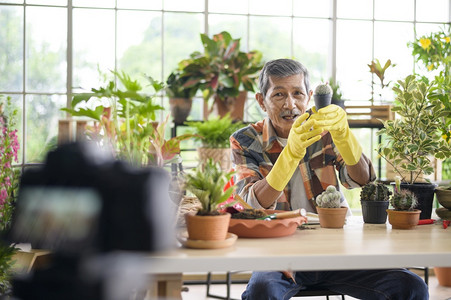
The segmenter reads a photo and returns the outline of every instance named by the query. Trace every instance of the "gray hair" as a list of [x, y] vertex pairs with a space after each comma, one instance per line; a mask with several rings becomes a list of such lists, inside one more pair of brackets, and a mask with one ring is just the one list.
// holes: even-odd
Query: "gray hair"
[[304, 82], [307, 94], [310, 90], [309, 75], [307, 68], [301, 64], [301, 63], [291, 59], [275, 59], [267, 62], [264, 66], [259, 76], [259, 89], [265, 99], [266, 95], [269, 88], [269, 78], [272, 77], [283, 78], [289, 76], [300, 74], [303, 74], [304, 78]]

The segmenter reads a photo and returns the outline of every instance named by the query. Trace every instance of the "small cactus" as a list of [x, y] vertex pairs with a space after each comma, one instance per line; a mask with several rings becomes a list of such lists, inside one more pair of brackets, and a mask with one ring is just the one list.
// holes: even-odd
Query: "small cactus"
[[418, 202], [416, 197], [411, 191], [405, 190], [398, 190], [398, 192], [395, 192], [391, 199], [391, 204], [394, 208], [395, 210], [402, 211], [412, 211], [416, 206]]
[[360, 199], [363, 201], [389, 201], [389, 198], [392, 193], [391, 192], [386, 185], [383, 184], [379, 182], [371, 182], [363, 186], [360, 195]]
[[339, 208], [340, 206], [341, 193], [335, 189], [337, 188], [331, 185], [327, 187], [326, 191], [316, 197], [316, 202], [317, 206], [324, 208]]
[[331, 95], [333, 94], [333, 90], [332, 89], [328, 83], [320, 83], [315, 89], [315, 95], [320, 95], [331, 94]]

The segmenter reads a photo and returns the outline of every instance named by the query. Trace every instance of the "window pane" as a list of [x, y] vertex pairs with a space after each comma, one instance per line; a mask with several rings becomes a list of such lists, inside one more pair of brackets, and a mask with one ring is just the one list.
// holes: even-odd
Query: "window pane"
[[141, 77], [143, 73], [149, 75], [160, 81], [162, 68], [161, 43], [161, 12], [129, 11], [118, 11], [118, 23], [117, 28], [118, 32], [117, 51], [119, 69], [125, 71], [134, 78]]
[[394, 67], [390, 67], [386, 70], [385, 75], [384, 84], [391, 82], [393, 83], [388, 87], [381, 89], [380, 80], [374, 75], [375, 87], [375, 100], [382, 101], [389, 101], [394, 100], [394, 94], [392, 90], [393, 84], [398, 80], [404, 78], [408, 75], [413, 73], [413, 65], [412, 50], [407, 45], [407, 43], [413, 40], [414, 32], [412, 23], [376, 22], [375, 25], [375, 36], [374, 57], [378, 59], [382, 65], [389, 59], [397, 65]]
[[224, 13], [236, 13], [247, 14], [248, 12], [248, 0], [231, 0], [227, 1], [219, 0], [209, 0], [208, 5], [209, 11], [211, 12]]
[[[293, 56], [306, 66], [310, 74], [310, 89], [312, 89], [322, 80], [328, 80], [329, 76], [327, 73], [328, 55], [331, 37], [330, 36], [330, 20], [299, 19], [295, 19], [294, 22], [293, 34], [294, 52]], [[311, 28], [315, 28], [314, 32]]]
[[73, 74], [74, 78], [73, 85], [75, 89], [80, 88], [88, 90], [103, 83], [99, 78], [99, 74], [98, 70], [105, 72], [108, 70], [114, 70], [115, 65], [114, 20], [114, 11], [110, 10], [88, 9], [74, 9], [73, 26], [74, 69]]
[[343, 18], [364, 19], [372, 19], [373, 15], [373, 0], [341, 0], [337, 2], [337, 14], [338, 18]]
[[165, 13], [164, 55], [165, 57], [164, 76], [167, 77], [173, 69], [177, 68], [179, 61], [190, 57], [188, 56], [194, 51], [203, 51], [202, 43], [200, 37], [200, 33], [204, 31], [203, 26], [203, 14], [198, 14]]
[[94, 1], [90, 0], [74, 0], [72, 1], [74, 7], [78, 6], [85, 7], [95, 7], [110, 8], [114, 8], [115, 6], [115, 0], [98, 0]]
[[[249, 49], [255, 49], [263, 52], [263, 60], [266, 61], [273, 59], [292, 56], [291, 45], [291, 33], [290, 35], [291, 22], [291, 18], [275, 17], [250, 17]], [[275, 37], [273, 38], [267, 38], [269, 37]]]
[[66, 92], [66, 81], [67, 65], [66, 58], [67, 36], [67, 9], [63, 8], [39, 7], [27, 7], [27, 29], [26, 46], [27, 58], [26, 87], [27, 91], [40, 92]]
[[133, 0], [117, 0], [117, 7], [119, 8], [123, 8], [144, 9], [154, 9], [161, 10], [162, 8], [162, 1], [153, 1]]
[[293, 2], [293, 15], [297, 16], [312, 17], [331, 17], [331, 6], [330, 8], [331, 0], [318, 0], [314, 1], [308, 0], [298, 0]]
[[209, 17], [209, 31], [210, 35], [216, 34], [225, 31], [229, 32], [233, 38], [241, 38], [240, 47], [241, 51], [247, 51], [247, 16], [227, 15], [220, 15], [211, 14]]
[[65, 115], [60, 109], [65, 106], [66, 100], [66, 96], [54, 95], [26, 95], [26, 147], [25, 151], [26, 159], [26, 163], [42, 162], [45, 158], [46, 153], [57, 144], [58, 124], [58, 120], [65, 117]]
[[249, 9], [250, 14], [269, 15], [283, 15], [287, 16], [292, 14], [292, 0], [280, 0], [276, 1], [270, 0], [250, 0]]
[[391, 0], [375, 0], [375, 18], [381, 20], [379, 19], [386, 20], [394, 20], [413, 21], [414, 17], [414, 0], [399, 0], [395, 1]]
[[417, 21], [440, 22], [450, 22], [450, 14], [449, 7], [450, 3], [449, 0], [436, 0], [432, 1], [428, 0], [416, 0], [416, 15]]
[[63, 6], [67, 6], [67, 0], [27, 0], [26, 3], [29, 4], [35, 4], [46, 5]]
[[16, 3], [20, 4], [25, 2], [22, 0], [2, 0], [2, 2], [7, 3]]
[[[371, 22], [367, 21], [355, 21], [339, 20], [337, 23], [337, 81], [341, 83], [341, 87], [343, 95], [343, 99], [350, 100], [362, 100], [366, 101], [371, 98], [371, 74], [367, 65], [371, 62], [372, 44], [372, 29]], [[356, 41], [356, 36], [359, 39]]]
[[22, 91], [23, 73], [23, 12], [23, 8], [11, 6], [0, 6], [0, 50], [0, 65], [2, 70], [0, 73], [0, 92], [5, 91]]
[[163, 2], [164, 8], [165, 10], [176, 11], [189, 11], [200, 12], [205, 10], [205, 7], [204, 0], [192, 0], [188, 1], [184, 0], [164, 0]]

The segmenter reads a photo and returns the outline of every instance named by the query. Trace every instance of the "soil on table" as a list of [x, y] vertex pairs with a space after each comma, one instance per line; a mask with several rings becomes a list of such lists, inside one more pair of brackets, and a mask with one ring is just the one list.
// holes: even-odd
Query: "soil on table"
[[255, 219], [267, 216], [267, 214], [264, 210], [254, 209], [243, 209], [245, 210], [232, 214], [231, 218], [234, 219]]

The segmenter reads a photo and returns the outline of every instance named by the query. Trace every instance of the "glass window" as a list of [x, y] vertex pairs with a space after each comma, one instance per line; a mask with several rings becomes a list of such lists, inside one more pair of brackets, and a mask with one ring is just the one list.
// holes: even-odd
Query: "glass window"
[[275, 17], [263, 17], [251, 16], [250, 19], [249, 42], [249, 49], [256, 49], [263, 52], [263, 60], [266, 61], [278, 58], [287, 58], [292, 56], [291, 45], [291, 18]]
[[361, 100], [366, 101], [371, 98], [371, 75], [368, 66], [372, 59], [372, 23], [368, 21], [360, 21], [338, 20], [337, 25], [337, 81], [341, 83], [341, 87], [344, 99], [349, 100]]
[[160, 80], [162, 72], [162, 38], [161, 34], [162, 28], [162, 13], [158, 12], [122, 10], [118, 11], [117, 28], [117, 53], [118, 69], [126, 72], [131, 76], [135, 78], [140, 77], [144, 74], [150, 75], [155, 79]]
[[280, 0], [276, 1], [270, 0], [249, 0], [249, 10], [250, 14], [263, 15], [283, 15], [285, 16], [292, 15], [292, 0]]
[[248, 12], [248, 0], [230, 0], [226, 1], [220, 0], [208, 0], [208, 7], [210, 12], [217, 13], [230, 13], [247, 14]]
[[337, 17], [340, 18], [364, 19], [372, 19], [373, 15], [373, 0], [341, 0], [336, 2], [338, 3], [337, 7]]
[[167, 77], [173, 69], [177, 68], [179, 61], [188, 58], [191, 53], [195, 51], [203, 51], [202, 43], [200, 37], [200, 33], [204, 32], [203, 23], [203, 14], [198, 14], [165, 13], [164, 44], [164, 53], [165, 59], [164, 72], [164, 76]]
[[110, 8], [114, 8], [115, 6], [115, 0], [98, 0], [94, 1], [90, 0], [72, 0], [73, 6], [76, 7], [93, 7]]
[[412, 49], [407, 46], [408, 42], [413, 41], [414, 37], [413, 23], [389, 22], [376, 22], [375, 25], [374, 50], [374, 57], [378, 59], [382, 65], [389, 59], [397, 66], [393, 67], [389, 67], [385, 72], [384, 84], [393, 83], [388, 87], [381, 89], [380, 80], [374, 75], [375, 87], [375, 99], [383, 102], [394, 100], [394, 95], [392, 89], [394, 83], [399, 79], [404, 78], [408, 75], [413, 73], [413, 66]]
[[67, 67], [66, 58], [67, 32], [67, 10], [63, 8], [35, 7], [27, 7], [27, 37], [26, 41], [27, 61], [26, 65], [27, 69], [26, 76], [26, 90], [29, 92], [66, 92]]
[[132, 0], [117, 0], [117, 7], [120, 8], [142, 9], [146, 9], [161, 10], [162, 8], [162, 1], [152, 1]]
[[388, 20], [409, 21], [413, 21], [414, 17], [414, 6], [413, 4], [414, 0], [399, 0], [395, 1], [389, 0], [375, 0], [375, 19], [382, 20]]
[[205, 10], [205, 5], [204, 0], [192, 0], [188, 1], [184, 0], [164, 0], [163, 2], [164, 8], [165, 10], [172, 11], [183, 11], [200, 12]]
[[233, 38], [241, 38], [240, 47], [242, 51], [247, 51], [247, 41], [248, 37], [247, 32], [247, 22], [248, 18], [247, 16], [231, 15], [225, 15], [209, 14], [209, 34], [211, 35], [219, 33], [223, 31], [229, 32]]
[[416, 0], [416, 15], [417, 21], [424, 22], [450, 22], [450, 0], [436, 0], [432, 1], [428, 0]]
[[67, 0], [27, 0], [26, 3], [29, 4], [49, 5], [60, 6], [66, 6], [67, 4]]
[[326, 18], [330, 17], [332, 12], [331, 9], [331, 0], [318, 0], [314, 1], [306, 0], [298, 0], [293, 2], [293, 16], [312, 17], [326, 17]]
[[22, 91], [23, 81], [23, 7], [7, 6], [0, 6], [0, 50], [0, 64], [1, 68], [0, 77], [0, 92], [5, 91], [13, 92]]
[[293, 36], [294, 50], [293, 57], [305, 65], [309, 71], [310, 75], [311, 89], [322, 80], [328, 80], [327, 68], [330, 63], [328, 54], [329, 52], [331, 38], [330, 31], [330, 20], [310, 19], [295, 19], [293, 26]]
[[58, 126], [58, 120], [64, 118], [65, 114], [60, 109], [66, 106], [66, 97], [59, 95], [26, 95], [26, 144], [25, 155], [26, 163], [32, 163], [43, 162], [48, 151], [55, 147], [57, 144]]
[[99, 85], [103, 82], [99, 80], [99, 71], [104, 72], [115, 69], [115, 41], [114, 25], [115, 19], [113, 10], [87, 9], [74, 9], [73, 26], [73, 63], [74, 67], [73, 78], [73, 86], [76, 92], [80, 88], [85, 91]]

